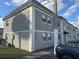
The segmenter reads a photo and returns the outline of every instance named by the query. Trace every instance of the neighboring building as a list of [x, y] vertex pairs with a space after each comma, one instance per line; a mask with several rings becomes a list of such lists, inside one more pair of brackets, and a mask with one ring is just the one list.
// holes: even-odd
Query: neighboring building
[[66, 44], [67, 37], [66, 39], [66, 37], [69, 33], [68, 29], [67, 28], [68, 23], [66, 19], [64, 17], [60, 16], [58, 16], [59, 18], [60, 27], [59, 27], [60, 39], [60, 43], [65, 44]]
[[60, 34], [61, 38], [60, 43], [62, 42], [64, 44], [68, 43], [68, 42], [73, 40], [77, 40], [77, 36], [78, 38], [77, 33], [77, 32], [79, 29], [71, 24], [64, 18], [60, 16], [59, 17], [60, 21], [60, 25], [62, 25], [58, 28], [60, 28]]
[[77, 28], [79, 29], [79, 16], [74, 23]]
[[12, 44], [17, 48], [19, 48], [27, 50], [31, 52], [34, 51], [50, 47], [54, 45], [53, 39], [54, 41], [53, 32], [55, 27], [56, 29], [55, 23], [56, 25], [56, 20], [57, 16], [51, 11], [36, 1], [34, 0], [30, 0], [23, 5], [18, 8], [8, 15], [3, 19], [4, 21], [4, 27], [5, 25], [4, 30], [4, 37], [7, 41], [7, 43], [11, 43]]
[[79, 42], [79, 29], [77, 27], [76, 31], [76, 35], [77, 33], [76, 37]]

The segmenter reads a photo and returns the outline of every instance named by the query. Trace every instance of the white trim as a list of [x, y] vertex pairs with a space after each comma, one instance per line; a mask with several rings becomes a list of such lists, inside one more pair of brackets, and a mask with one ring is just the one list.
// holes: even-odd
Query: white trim
[[30, 30], [23, 30], [25, 31], [21, 31], [9, 32], [5, 32], [8, 33], [17, 33], [26, 32], [30, 32]]
[[8, 33], [15, 33], [26, 32], [42, 32], [51, 33], [55, 33], [53, 31], [49, 31], [41, 30], [23, 30], [25, 31], [21, 31], [11, 32], [5, 32]]
[[47, 25], [53, 25], [51, 24], [47, 23], [49, 24]]
[[36, 7], [32, 6], [30, 8], [30, 31], [33, 31], [31, 32], [30, 33], [29, 47], [29, 51], [31, 52], [35, 51], [35, 31], [34, 33], [35, 27], [35, 8]]
[[52, 31], [45, 31], [39, 30], [35, 30], [35, 32], [42, 32], [51, 33], [55, 33]]

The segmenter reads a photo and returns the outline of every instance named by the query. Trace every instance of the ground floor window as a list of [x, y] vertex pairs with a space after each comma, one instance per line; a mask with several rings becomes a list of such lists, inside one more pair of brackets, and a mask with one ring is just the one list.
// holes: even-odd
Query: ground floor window
[[60, 34], [58, 34], [58, 39], [60, 39]]
[[47, 39], [47, 33], [42, 33], [43, 42], [44, 41], [48, 40]]
[[42, 33], [42, 35], [43, 41], [50, 40], [51, 40], [51, 33]]
[[8, 34], [5, 34], [5, 39], [8, 40]]
[[15, 39], [15, 35], [14, 34], [12, 39]]
[[48, 33], [48, 40], [51, 40], [51, 33]]

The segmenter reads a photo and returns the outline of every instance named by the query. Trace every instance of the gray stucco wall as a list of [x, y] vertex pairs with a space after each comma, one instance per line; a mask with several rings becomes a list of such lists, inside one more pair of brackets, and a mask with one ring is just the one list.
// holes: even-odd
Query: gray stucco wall
[[[4, 22], [4, 34], [3, 34], [5, 39], [6, 36], [5, 36], [7, 33], [7, 38], [8, 38], [7, 42], [12, 44], [13, 34], [15, 37], [14, 41], [13, 39], [13, 44], [14, 44], [16, 48], [21, 48], [22, 49], [29, 50], [29, 37], [30, 39], [29, 34], [30, 36], [29, 32], [26, 31], [29, 30], [30, 26], [29, 28], [30, 24], [30, 19], [29, 18], [30, 14], [29, 16], [30, 10], [30, 8], [26, 9], [21, 12], [10, 18], [5, 21]], [[6, 27], [6, 22], [7, 20], [9, 25], [7, 26]], [[24, 33], [24, 31], [25, 31], [25, 32]]]
[[44, 33], [40, 32], [36, 32], [35, 35], [35, 50], [38, 50], [50, 47], [52, 47], [54, 43], [53, 40], [54, 40], [53, 35], [52, 33], [51, 36], [51, 40], [46, 39], [46, 41], [44, 41], [42, 35]]
[[[27, 9], [23, 11], [10, 18], [5, 21], [5, 27], [3, 27], [7, 29], [5, 30], [3, 31], [13, 32], [26, 30], [29, 30], [29, 21], [30, 23], [29, 16], [29, 9]], [[6, 21], [8, 21], [9, 25], [10, 26], [6, 26]]]
[[[47, 12], [41, 12], [40, 10], [36, 9], [35, 12], [35, 29], [38, 30], [51, 31], [53, 31], [53, 21], [54, 17], [52, 16], [51, 18], [50, 14], [45, 14]], [[51, 21], [51, 24], [44, 23], [42, 19], [42, 15], [44, 14], [47, 16], [45, 17], [50, 17]]]
[[[53, 25], [53, 21], [54, 17], [52, 16], [51, 18], [50, 14], [48, 14], [45, 12], [36, 8], [35, 11], [35, 30], [42, 31], [42, 32], [35, 32], [35, 49], [38, 50], [46, 48], [53, 46], [54, 42], [53, 44], [54, 36], [53, 38], [53, 33], [52, 32], [54, 31], [53, 27], [54, 29]], [[44, 31], [49, 31], [51, 34], [51, 40], [49, 40], [43, 41], [43, 35], [42, 37], [43, 32]], [[45, 17], [50, 17], [51, 21], [51, 24], [44, 23], [42, 19], [42, 15], [45, 14], [47, 16]], [[49, 32], [45, 32], [47, 33]]]

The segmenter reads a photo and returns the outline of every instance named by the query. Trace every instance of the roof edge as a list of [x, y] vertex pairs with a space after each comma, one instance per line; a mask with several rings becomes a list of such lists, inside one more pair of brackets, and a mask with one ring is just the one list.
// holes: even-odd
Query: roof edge
[[35, 0], [28, 0], [27, 2], [18, 7], [7, 15], [2, 19], [4, 21], [9, 18], [13, 16], [23, 10], [29, 7], [30, 7], [32, 2], [35, 2]]
[[36, 6], [33, 4], [40, 5], [37, 7], [41, 7], [45, 9], [46, 11], [46, 8], [48, 12], [49, 10], [49, 13], [56, 15], [56, 14], [41, 4], [37, 1], [35, 0], [30, 0], [28, 1], [22, 5], [18, 7], [13, 11], [3, 18], [3, 22], [4, 21], [18, 13], [23, 10], [30, 7], [31, 6]]

